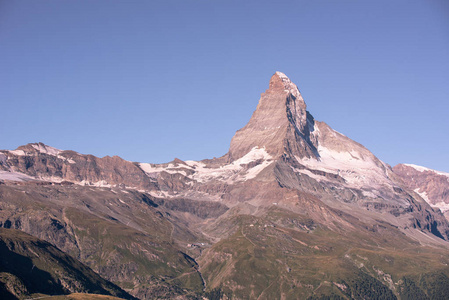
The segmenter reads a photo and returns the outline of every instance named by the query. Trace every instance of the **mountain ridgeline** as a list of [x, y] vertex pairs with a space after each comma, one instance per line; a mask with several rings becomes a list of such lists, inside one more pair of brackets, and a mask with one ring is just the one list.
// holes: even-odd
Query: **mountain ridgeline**
[[[17, 260], [28, 266], [38, 258], [47, 257], [38, 251], [51, 253], [55, 267], [45, 271], [49, 279], [48, 286], [41, 289], [18, 268], [10, 268], [8, 259], [1, 261], [0, 293], [12, 298], [25, 298], [31, 295], [50, 295], [80, 292], [102, 294], [125, 298], [210, 299], [444, 299], [449, 292], [449, 223], [444, 214], [449, 208], [449, 175], [413, 165], [399, 165], [393, 168], [378, 159], [366, 148], [314, 118], [307, 108], [298, 88], [285, 74], [276, 71], [247, 125], [238, 131], [232, 139], [228, 153], [222, 157], [200, 161], [174, 161], [164, 164], [129, 162], [116, 156], [100, 158], [71, 151], [63, 151], [41, 143], [28, 144], [13, 150], [0, 150], [0, 228], [0, 237], [11, 252], [13, 244], [25, 240], [34, 245], [26, 252], [13, 254], [29, 257]], [[68, 261], [78, 266], [75, 277], [55, 266]], [[84, 278], [94, 278], [92, 285]], [[54, 256], [55, 251], [60, 251], [62, 256]]]

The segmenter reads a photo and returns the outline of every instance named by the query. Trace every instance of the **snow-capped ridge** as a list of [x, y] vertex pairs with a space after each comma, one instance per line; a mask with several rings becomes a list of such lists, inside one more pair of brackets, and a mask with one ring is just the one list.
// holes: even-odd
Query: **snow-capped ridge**
[[26, 145], [18, 147], [16, 150], [6, 150], [10, 153], [17, 156], [25, 156], [31, 154], [35, 155], [40, 154], [44, 154], [56, 157], [63, 160], [68, 162], [69, 163], [74, 165], [75, 161], [60, 154], [65, 151], [51, 146], [49, 146], [41, 142], [37, 142], [39, 143], [30, 143]]
[[[228, 164], [217, 167], [209, 167], [205, 162], [191, 161], [186, 161], [182, 164], [177, 164], [173, 163], [158, 165], [146, 163], [139, 163], [140, 168], [149, 176], [153, 178], [157, 177], [159, 173], [164, 172], [171, 174], [180, 174], [198, 182], [203, 183], [214, 180], [224, 181], [230, 184], [234, 182], [244, 181], [255, 178], [260, 172], [273, 162], [271, 155], [268, 154], [265, 148], [254, 147], [246, 155]], [[254, 166], [250, 166], [251, 162], [255, 164]]]
[[36, 143], [30, 145], [39, 152], [45, 154], [51, 155], [53, 156], [57, 156], [62, 150], [46, 145], [42, 143]]
[[414, 168], [416, 170], [420, 172], [427, 172], [425, 171], [436, 173], [436, 174], [444, 176], [449, 177], [449, 173], [444, 172], [440, 171], [439, 171], [425, 167], [417, 165], [411, 164], [403, 164], [403, 165]]
[[[206, 182], [212, 180], [221, 180], [230, 183], [249, 180], [255, 178], [259, 173], [273, 162], [272, 157], [266, 150], [264, 147], [260, 148], [256, 146], [251, 149], [247, 154], [229, 164], [215, 168], [208, 168], [205, 164], [191, 161], [187, 161], [185, 162], [195, 168], [196, 172], [191, 178], [199, 182]], [[252, 167], [248, 168], [248, 164], [259, 161], [259, 163]]]
[[[303, 158], [295, 157], [299, 162], [311, 170], [317, 170], [336, 175], [343, 178], [347, 184], [361, 188], [364, 187], [372, 187], [392, 183], [383, 169], [376, 164], [372, 157], [363, 155], [355, 150], [347, 151], [338, 151], [319, 145], [317, 149], [319, 155], [319, 159], [311, 158]], [[306, 170], [302, 170], [299, 172], [309, 175], [310, 172]], [[315, 175], [314, 178], [321, 178]]]

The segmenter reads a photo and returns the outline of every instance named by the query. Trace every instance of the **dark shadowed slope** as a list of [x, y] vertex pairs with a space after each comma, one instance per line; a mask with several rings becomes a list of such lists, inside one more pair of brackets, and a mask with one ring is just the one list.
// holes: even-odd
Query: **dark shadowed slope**
[[0, 228], [0, 275], [3, 294], [20, 298], [23, 298], [36, 293], [50, 295], [56, 295], [74, 293], [90, 293], [116, 296], [121, 298], [130, 299], [135, 299], [115, 285], [104, 279], [84, 265], [45, 241], [38, 239], [18, 230]]

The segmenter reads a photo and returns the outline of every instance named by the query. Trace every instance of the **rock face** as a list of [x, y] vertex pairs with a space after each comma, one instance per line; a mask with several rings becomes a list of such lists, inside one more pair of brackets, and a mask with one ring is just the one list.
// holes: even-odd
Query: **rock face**
[[449, 212], [449, 173], [445, 173], [419, 166], [403, 164], [398, 164], [393, 169], [394, 173], [400, 176], [405, 186], [417, 193], [433, 207], [439, 209], [444, 213]]
[[232, 140], [228, 155], [229, 155], [229, 161], [233, 161], [242, 157], [251, 151], [254, 147], [263, 148], [273, 157], [278, 157], [286, 152], [301, 157], [317, 157], [316, 147], [310, 139], [310, 130], [313, 125], [313, 117], [307, 113], [305, 103], [296, 85], [291, 82], [289, 78], [280, 72], [276, 72], [272, 77], [270, 81], [268, 90], [262, 95], [256, 110], [247, 125], [236, 133]]
[[282, 73], [276, 71], [247, 125], [238, 131], [232, 139], [229, 152], [221, 158], [199, 161], [182, 161], [178, 159], [166, 164], [133, 163], [114, 156], [101, 158], [53, 148], [40, 143], [26, 145], [12, 151], [0, 150], [0, 226], [19, 229], [50, 242], [79, 259], [101, 275], [125, 288], [135, 296], [144, 299], [159, 297], [191, 297], [253, 299], [315, 299], [321, 297], [367, 299], [408, 299], [415, 294], [423, 299], [441, 297], [449, 283], [449, 223], [440, 211], [434, 208], [415, 192], [447, 196], [446, 188], [429, 189], [442, 183], [442, 178], [428, 180], [397, 166], [394, 171], [361, 145], [312, 117], [296, 85]]

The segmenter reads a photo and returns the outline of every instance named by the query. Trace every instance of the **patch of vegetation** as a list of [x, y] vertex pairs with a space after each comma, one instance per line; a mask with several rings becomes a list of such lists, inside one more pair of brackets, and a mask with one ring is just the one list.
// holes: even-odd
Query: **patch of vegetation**
[[424, 290], [430, 299], [440, 300], [448, 299], [449, 293], [449, 277], [445, 273], [441, 272], [436, 272], [432, 273], [424, 274], [419, 282], [419, 286]]
[[396, 295], [387, 287], [378, 280], [363, 272], [359, 272], [356, 276], [346, 282], [342, 283], [349, 287], [349, 290], [345, 293], [353, 299], [376, 300], [393, 300], [397, 299]]
[[403, 277], [399, 289], [401, 300], [424, 300], [428, 299], [427, 295], [422, 291], [410, 277]]

